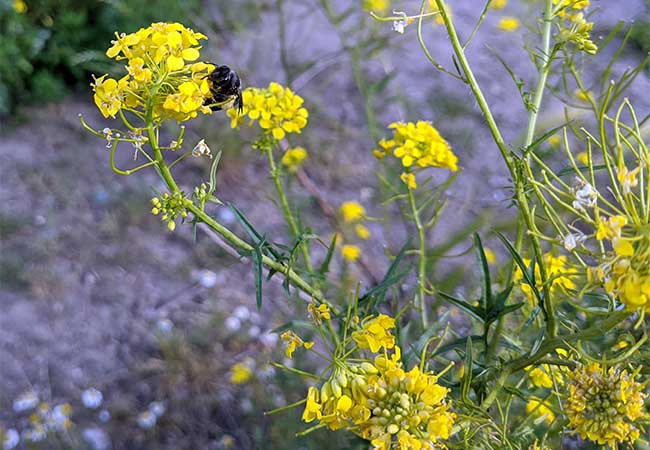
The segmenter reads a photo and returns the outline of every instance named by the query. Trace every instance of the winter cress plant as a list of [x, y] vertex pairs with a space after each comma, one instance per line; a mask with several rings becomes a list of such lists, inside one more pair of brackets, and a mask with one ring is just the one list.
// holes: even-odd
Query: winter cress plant
[[[239, 91], [239, 78], [223, 65], [218, 69], [229, 77], [225, 88], [216, 76], [217, 65], [200, 61], [206, 36], [177, 23], [156, 23], [130, 34], [118, 33], [105, 54], [124, 67], [124, 76], [116, 80], [102, 74], [93, 80], [94, 101], [104, 117], [117, 120], [115, 126], [95, 130], [82, 119], [85, 129], [108, 142], [110, 167], [123, 177], [147, 169], [157, 170], [167, 189], [152, 199], [152, 211], [173, 231], [181, 224], [204, 224], [253, 262], [258, 307], [263, 302], [263, 272], [283, 278], [287, 295], [294, 300], [295, 312], [278, 331], [292, 364], [278, 362], [273, 365], [307, 381], [301, 400], [266, 413], [277, 414], [299, 407], [307, 435], [315, 429], [344, 430], [360, 439], [356, 448], [415, 450], [450, 448], [530, 449], [557, 448], [577, 438], [610, 448], [646, 448], [649, 428], [648, 391], [650, 367], [646, 315], [650, 310], [650, 163], [648, 116], [640, 116], [624, 92], [649, 61], [616, 77], [610, 64], [600, 78], [602, 85], [586, 85], [582, 73], [600, 49], [592, 37], [587, 0], [536, 0], [531, 7], [535, 43], [527, 47], [538, 74], [530, 92], [509, 67], [503, 67], [518, 85], [527, 116], [520, 141], [506, 143], [465, 52], [490, 14], [506, 33], [515, 29], [506, 1], [487, 1], [474, 30], [456, 30], [447, 2], [423, 0], [419, 8], [386, 16], [388, 2], [361, 2], [371, 21], [389, 25], [402, 34], [414, 30], [423, 53], [435, 69], [469, 87], [510, 175], [512, 200], [517, 220], [511, 235], [497, 234], [508, 260], [496, 268], [494, 253], [474, 234], [475, 270], [461, 281], [463, 296], [446, 292], [435, 284], [430, 236], [446, 203], [444, 194], [463, 165], [464, 149], [454, 147], [432, 121], [404, 118], [389, 124], [383, 137], [367, 149], [379, 160], [379, 178], [388, 196], [380, 204], [401, 211], [407, 229], [415, 234], [398, 250], [386, 249], [389, 265], [384, 277], [363, 291], [360, 284], [346, 284], [349, 265], [363, 264], [364, 244], [371, 241], [368, 210], [379, 211], [380, 205], [363, 206], [353, 199], [323, 214], [331, 225], [329, 236], [322, 238], [306, 225], [313, 215], [299, 215], [285, 186], [290, 178], [305, 179], [308, 150], [295, 144], [308, 125], [309, 113], [302, 96], [277, 82]], [[291, 245], [274, 244], [235, 205], [229, 205], [247, 235], [243, 238], [213, 218], [213, 208], [226, 208], [216, 196], [219, 155], [204, 140], [186, 145], [183, 123], [211, 113], [215, 123], [226, 122], [218, 109], [225, 109], [233, 131], [250, 126], [257, 134], [251, 148], [265, 158]], [[210, 180], [184, 192], [172, 170], [189, 155], [211, 161]], [[425, 25], [443, 27], [456, 64], [454, 70], [443, 67], [428, 50], [421, 31]], [[548, 92], [567, 99], [564, 120], [549, 131], [536, 126]], [[115, 151], [130, 145], [144, 162], [128, 170], [115, 165]], [[247, 367], [232, 367], [232, 383], [244, 383], [252, 375]], [[592, 113], [591, 119], [571, 105], [578, 91], [582, 110]], [[179, 123], [178, 136], [168, 141], [166, 129]], [[601, 42], [603, 47], [615, 43], [617, 30]], [[548, 149], [560, 146], [563, 151], [549, 154]], [[298, 320], [305, 312], [310, 321]]]

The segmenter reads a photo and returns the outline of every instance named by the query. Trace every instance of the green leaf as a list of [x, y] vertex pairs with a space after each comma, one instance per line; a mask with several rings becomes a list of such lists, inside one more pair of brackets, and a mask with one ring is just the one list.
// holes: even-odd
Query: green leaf
[[262, 270], [263, 272], [262, 263], [262, 256], [261, 245], [263, 245], [263, 241], [258, 245], [254, 246], [252, 255], [254, 272], [255, 283], [256, 297], [256, 302], [258, 310], [261, 309], [262, 303]]
[[210, 198], [216, 189], [216, 174], [219, 163], [222, 155], [222, 151], [218, 150], [214, 156], [210, 171], [209, 182], [208, 198]]
[[401, 272], [397, 273], [397, 270], [407, 248], [410, 247], [410, 242], [407, 242], [400, 250], [389, 267], [383, 279], [378, 284], [367, 291], [365, 293], [359, 300], [359, 304], [368, 301], [373, 298], [375, 298], [374, 305], [384, 301], [385, 295], [388, 289], [406, 277], [410, 271], [410, 268]]
[[481, 266], [480, 277], [481, 277], [482, 305], [488, 315], [495, 307], [492, 292], [491, 280], [489, 267], [482, 242], [478, 233], [474, 233], [474, 245], [479, 262]]
[[497, 233], [498, 236], [502, 241], [512, 256], [522, 272], [524, 278], [526, 282], [531, 288], [533, 292], [537, 299], [541, 301], [541, 295], [537, 288], [535, 280], [535, 272], [534, 268], [535, 264], [535, 258], [533, 258], [531, 264], [531, 268], [527, 267], [525, 263], [520, 255], [514, 247], [505, 236], [501, 233]]
[[439, 291], [438, 294], [450, 302], [467, 312], [475, 318], [481, 321], [482, 323], [485, 322], [485, 312], [483, 308], [474, 306], [463, 300], [457, 298], [451, 295], [441, 291]]
[[464, 367], [464, 372], [463, 377], [461, 381], [461, 397], [465, 402], [469, 403], [473, 403], [469, 397], [469, 391], [470, 393], [473, 371], [473, 352], [472, 339], [467, 339], [466, 344], [465, 350]]
[[329, 245], [327, 254], [318, 271], [319, 274], [324, 275], [329, 272], [329, 266], [333, 256], [336, 247], [338, 235], [335, 233], [332, 238]]
[[570, 125], [570, 122], [566, 122], [553, 128], [545, 133], [537, 139], [524, 149], [522, 153], [525, 155], [533, 151], [540, 145], [557, 132], [565, 127]]

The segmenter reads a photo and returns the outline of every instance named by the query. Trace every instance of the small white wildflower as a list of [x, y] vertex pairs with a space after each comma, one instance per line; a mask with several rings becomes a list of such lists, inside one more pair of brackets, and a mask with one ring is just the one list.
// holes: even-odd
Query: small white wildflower
[[275, 347], [277, 343], [279, 338], [277, 333], [272, 333], [269, 332], [262, 334], [260, 338], [259, 338], [263, 345], [267, 347], [271, 348]]
[[111, 415], [109, 411], [105, 409], [103, 409], [103, 410], [99, 412], [98, 419], [99, 417], [100, 422], [105, 423], [106, 423], [111, 420]]
[[159, 332], [164, 335], [169, 335], [172, 333], [173, 327], [173, 322], [166, 318], [165, 319], [161, 319], [157, 321], [156, 326]]
[[201, 139], [193, 149], [192, 152], [192, 156], [197, 157], [206, 157], [211, 159], [212, 157], [211, 151], [207, 144], [206, 145], [204, 139]]
[[47, 436], [46, 430], [44, 426], [40, 424], [35, 424], [33, 429], [27, 429], [23, 431], [23, 439], [27, 441], [34, 442], [39, 442], [45, 440]]
[[163, 402], [159, 401], [155, 401], [150, 403], [149, 407], [149, 411], [153, 414], [158, 418], [162, 416], [165, 412], [166, 408]]
[[253, 325], [253, 326], [249, 328], [248, 333], [249, 337], [253, 338], [253, 339], [258, 337], [260, 335], [261, 331], [261, 330], [257, 325]]
[[18, 413], [26, 411], [34, 408], [38, 405], [39, 401], [37, 394], [33, 391], [27, 391], [14, 400], [13, 404], [13, 408], [14, 412]]
[[241, 321], [245, 321], [249, 319], [251, 314], [250, 309], [243, 305], [238, 305], [234, 310], [232, 315], [237, 318]]
[[155, 426], [157, 421], [157, 417], [150, 411], [148, 410], [141, 413], [137, 416], [137, 423], [140, 428], [145, 429], [150, 429]]
[[224, 324], [227, 330], [233, 332], [234, 332], [238, 331], [241, 327], [241, 323], [239, 319], [233, 316], [229, 316], [225, 321]]
[[203, 287], [208, 289], [214, 287], [217, 283], [218, 279], [218, 275], [214, 272], [206, 269], [203, 269], [196, 272], [194, 277], [199, 284]]
[[569, 233], [562, 239], [564, 248], [568, 251], [572, 251], [580, 244], [585, 241], [587, 237], [582, 233]]
[[91, 409], [96, 409], [101, 405], [103, 400], [103, 396], [102, 392], [94, 388], [90, 388], [83, 391], [82, 396], [82, 402], [85, 407]]
[[70, 415], [72, 411], [70, 404], [60, 404], [55, 406], [47, 416], [46, 421], [47, 429], [57, 431], [64, 431], [71, 426]]
[[12, 450], [17, 447], [20, 441], [20, 436], [17, 430], [13, 428], [9, 428], [11, 429], [7, 429], [4, 435], [3, 450]]
[[398, 20], [394, 20], [392, 26], [394, 31], [400, 34], [403, 34], [407, 25], [407, 17], [406, 12], [393, 10], [393, 14], [402, 18]]
[[83, 438], [93, 450], [108, 450], [111, 445], [110, 439], [106, 433], [102, 429], [98, 428], [87, 428], [83, 430], [82, 435]]

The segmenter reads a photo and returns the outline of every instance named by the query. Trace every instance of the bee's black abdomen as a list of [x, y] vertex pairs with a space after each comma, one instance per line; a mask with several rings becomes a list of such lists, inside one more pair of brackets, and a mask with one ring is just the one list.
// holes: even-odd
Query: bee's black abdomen
[[219, 105], [232, 101], [232, 106], [237, 108], [241, 112], [243, 105], [243, 101], [241, 91], [241, 81], [237, 73], [225, 65], [219, 65], [215, 69], [208, 77], [210, 84], [211, 98], [206, 99], [205, 105], [210, 105], [211, 110], [219, 110], [224, 109]]

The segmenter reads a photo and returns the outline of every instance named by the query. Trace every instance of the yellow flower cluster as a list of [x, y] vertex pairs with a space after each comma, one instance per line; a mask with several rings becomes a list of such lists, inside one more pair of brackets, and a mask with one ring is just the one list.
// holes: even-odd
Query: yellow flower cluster
[[[566, 292], [568, 290], [574, 290], [576, 286], [571, 273], [571, 269], [567, 262], [567, 258], [565, 255], [555, 256], [550, 253], [546, 253], [543, 257], [543, 261], [548, 279], [551, 280], [551, 292], [561, 290]], [[532, 303], [535, 299], [531, 286], [522, 282], [521, 289]], [[539, 264], [535, 265], [535, 278], [538, 283], [537, 288], [540, 292], [542, 288]], [[515, 275], [515, 281], [523, 281], [523, 273], [518, 266]], [[528, 267], [532, 261], [524, 257], [524, 262]]]
[[446, 141], [430, 123], [425, 121], [419, 121], [415, 123], [407, 123], [397, 122], [390, 124], [388, 128], [393, 129], [393, 137], [389, 139], [383, 139], [379, 141], [379, 148], [373, 151], [374, 155], [380, 160], [390, 153], [401, 160], [403, 166], [406, 170], [402, 175], [402, 180], [411, 188], [417, 187], [414, 175], [411, 171], [413, 167], [422, 168], [431, 167], [446, 168], [452, 171], [457, 171], [457, 158]]
[[314, 302], [309, 304], [308, 309], [310, 315], [316, 324], [320, 324], [324, 321], [328, 321], [331, 320], [331, 314], [330, 309], [327, 304], [323, 303], [317, 306]]
[[107, 51], [106, 55], [119, 61], [125, 60], [127, 74], [118, 80], [109, 78], [105, 75], [95, 79], [93, 85], [95, 103], [105, 117], [114, 117], [120, 110], [135, 111], [145, 115], [149, 109], [153, 118], [157, 120], [172, 118], [180, 122], [196, 117], [199, 112], [208, 114], [212, 111], [203, 104], [210, 96], [210, 89], [207, 77], [214, 69], [214, 65], [201, 62], [194, 63], [200, 56], [199, 40], [208, 39], [205, 35], [195, 32], [179, 23], [154, 23], [146, 28], [142, 28], [134, 33], [117, 35], [111, 46]]
[[307, 109], [303, 107], [303, 98], [295, 94], [290, 88], [282, 86], [275, 82], [271, 82], [267, 88], [247, 88], [243, 93], [243, 109], [241, 113], [235, 109], [228, 110], [228, 115], [231, 119], [231, 128], [238, 128], [243, 122], [244, 117], [249, 117], [251, 126], [255, 121], [265, 133], [270, 135], [277, 140], [283, 139], [287, 133], [300, 133], [307, 123], [308, 115]]
[[[604, 283], [604, 287], [611, 295], [616, 296], [632, 311], [641, 308], [650, 313], [650, 232], [642, 227], [638, 229], [630, 224], [627, 216], [617, 214], [609, 216], [601, 216], [596, 232], [596, 239], [600, 241], [607, 240], [611, 244], [612, 252], [607, 260], [598, 267], [597, 274]], [[636, 186], [636, 173], [626, 172], [625, 176], [631, 179], [627, 182], [632, 185], [629, 189]], [[625, 177], [620, 176], [623, 171], [619, 171], [619, 179], [625, 183]]]
[[596, 442], [601, 445], [606, 444], [615, 448], [617, 444], [627, 442], [633, 443], [640, 435], [639, 429], [634, 422], [644, 416], [644, 399], [643, 386], [634, 380], [634, 376], [616, 367], [610, 367], [607, 371], [597, 363], [591, 363], [576, 370], [569, 375], [568, 390], [568, 398], [564, 405], [565, 412], [569, 420], [569, 424], [582, 438]]
[[373, 316], [366, 317], [362, 323], [362, 329], [353, 333], [352, 338], [361, 349], [370, 349], [371, 352], [376, 353], [382, 348], [391, 349], [395, 346], [395, 339], [390, 330], [395, 328], [395, 321], [392, 317], [382, 314], [375, 317]]
[[502, 31], [509, 32], [514, 31], [518, 29], [520, 25], [520, 21], [515, 17], [504, 17], [499, 20], [498, 27]]
[[566, 23], [561, 23], [560, 37], [567, 42], [571, 42], [580, 50], [590, 54], [595, 54], [598, 48], [593, 42], [590, 37], [590, 33], [593, 27], [593, 23], [587, 22], [584, 16], [584, 12], [590, 5], [590, 0], [553, 0], [555, 7], [555, 14], [562, 19], [565, 19]]
[[302, 147], [295, 147], [287, 150], [282, 157], [281, 162], [287, 169], [291, 173], [295, 173], [307, 158], [308, 156], [307, 150]]
[[303, 418], [306, 423], [318, 420], [332, 430], [347, 428], [370, 442], [375, 450], [417, 450], [446, 448], [440, 441], [448, 438], [452, 430], [455, 414], [449, 410], [450, 404], [445, 400], [450, 389], [437, 385], [437, 377], [431, 373], [422, 372], [417, 366], [406, 372], [400, 362], [400, 348], [396, 347], [391, 357], [386, 354], [377, 355], [373, 362], [349, 363], [335, 371], [332, 377], [319, 388], [311, 387], [308, 392]]
[[550, 404], [546, 401], [538, 399], [533, 397], [527, 402], [526, 407], [526, 412], [529, 414], [533, 414], [541, 419], [546, 421], [549, 425], [555, 420], [555, 415], [551, 409]]

